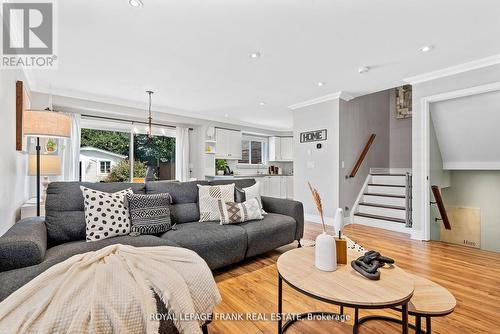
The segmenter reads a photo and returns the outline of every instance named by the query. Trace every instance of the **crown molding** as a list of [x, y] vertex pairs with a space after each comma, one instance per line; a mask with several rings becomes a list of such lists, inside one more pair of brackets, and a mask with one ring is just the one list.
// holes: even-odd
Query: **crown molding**
[[493, 65], [500, 64], [500, 54], [476, 60], [458, 65], [453, 66], [438, 70], [414, 76], [404, 79], [405, 82], [413, 85], [446, 77], [469, 71], [482, 68]]
[[[31, 89], [33, 93], [52, 95], [55, 99], [54, 105], [68, 109], [78, 113], [78, 109], [106, 114], [113, 114], [120, 115], [123, 113], [116, 111], [122, 107], [144, 111], [147, 107], [146, 103], [112, 97], [110, 96], [104, 96], [78, 91], [59, 89], [49, 89], [39, 86]], [[197, 126], [213, 122], [270, 131], [278, 133], [288, 132], [292, 130], [291, 128], [262, 125], [258, 123], [247, 122], [232, 118], [227, 118], [220, 116], [213, 116], [162, 105], [155, 105], [153, 111], [154, 117], [159, 117], [166, 121], [187, 126]]]
[[346, 101], [348, 101], [354, 98], [355, 97], [343, 91], [339, 91], [334, 93], [333, 93], [312, 99], [304, 101], [288, 106], [289, 109], [293, 110], [302, 108], [308, 106], [320, 103], [337, 99], [342, 99]]

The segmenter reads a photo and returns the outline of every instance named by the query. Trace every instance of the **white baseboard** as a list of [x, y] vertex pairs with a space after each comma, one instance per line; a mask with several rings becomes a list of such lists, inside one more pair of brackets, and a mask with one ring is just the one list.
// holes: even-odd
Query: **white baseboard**
[[424, 231], [418, 230], [411, 229], [411, 239], [414, 240], [428, 241], [429, 240], [425, 238], [425, 234]]
[[[305, 214], [304, 213], [304, 217], [305, 221], [321, 224], [321, 218], [319, 215]], [[334, 226], [334, 218], [332, 217], [324, 217], [324, 221], [326, 225]]]
[[[317, 215], [305, 214], [304, 217], [305, 221], [314, 223], [319, 224], [321, 224], [321, 219], [319, 215]], [[334, 226], [334, 218], [332, 217], [324, 217], [325, 223], [326, 225], [335, 227]], [[344, 227], [352, 223], [350, 217], [344, 217]]]

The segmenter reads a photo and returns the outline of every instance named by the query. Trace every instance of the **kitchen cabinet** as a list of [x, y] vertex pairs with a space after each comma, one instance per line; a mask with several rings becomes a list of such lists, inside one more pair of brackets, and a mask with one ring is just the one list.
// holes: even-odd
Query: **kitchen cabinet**
[[293, 161], [293, 137], [281, 137], [281, 146], [280, 144], [281, 152], [281, 159], [284, 161]]
[[242, 136], [241, 131], [227, 129], [217, 128], [215, 129], [216, 143], [216, 158], [220, 159], [224, 159], [233, 160], [241, 159], [241, 140]]
[[260, 187], [261, 195], [265, 196], [288, 199], [293, 199], [293, 176], [264, 176], [260, 177], [254, 177], [255, 181], [260, 183]]
[[269, 137], [269, 161], [293, 161], [293, 137], [274, 137]]

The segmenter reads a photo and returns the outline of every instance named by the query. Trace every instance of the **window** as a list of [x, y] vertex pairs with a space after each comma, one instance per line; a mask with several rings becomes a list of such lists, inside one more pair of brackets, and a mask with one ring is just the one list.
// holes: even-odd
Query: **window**
[[106, 174], [110, 173], [111, 169], [111, 162], [109, 161], [100, 161], [100, 170], [101, 174]]
[[265, 157], [267, 145], [267, 138], [243, 136], [242, 141], [242, 159], [238, 160], [238, 163], [244, 165], [260, 165], [265, 164], [266, 161]]
[[124, 122], [118, 122], [103, 120], [97, 120], [89, 118], [82, 118], [80, 157], [80, 180], [86, 182], [135, 182], [142, 183], [146, 180], [170, 180], [175, 179], [175, 129], [167, 128], [153, 127], [153, 136], [150, 140], [147, 135], [148, 128]]

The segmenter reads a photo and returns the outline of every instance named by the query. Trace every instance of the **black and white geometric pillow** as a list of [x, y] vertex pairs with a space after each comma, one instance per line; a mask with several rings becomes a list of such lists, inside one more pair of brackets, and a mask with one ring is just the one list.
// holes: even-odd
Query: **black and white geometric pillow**
[[125, 196], [132, 193], [132, 189], [128, 189], [113, 193], [107, 193], [80, 186], [84, 198], [84, 202], [86, 226], [86, 241], [93, 241], [100, 240], [117, 236], [126, 235], [130, 234], [130, 227], [129, 212], [125, 202]]
[[128, 194], [127, 196], [128, 206], [130, 214], [131, 226], [131, 234], [135, 235], [144, 234], [156, 234], [168, 231], [171, 227], [170, 207], [171, 201], [171, 196], [167, 193], [163, 193], [159, 194], [144, 195], [140, 194]]

